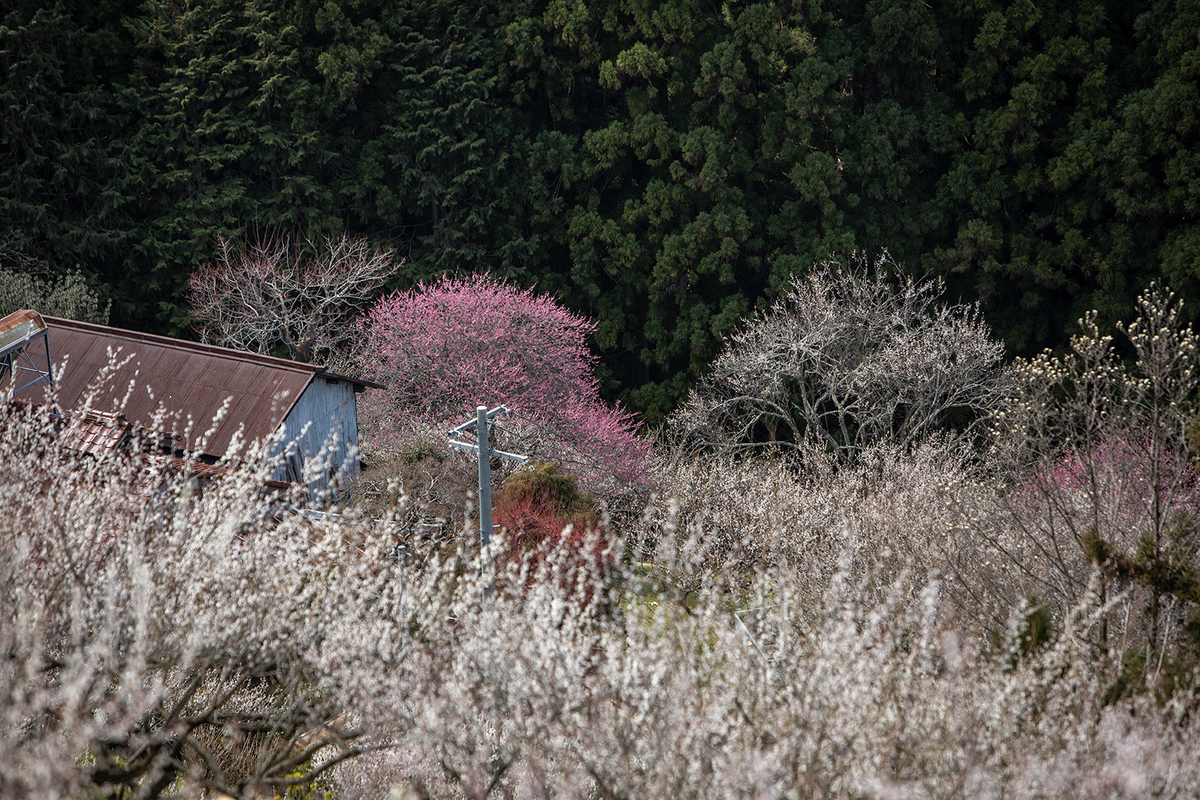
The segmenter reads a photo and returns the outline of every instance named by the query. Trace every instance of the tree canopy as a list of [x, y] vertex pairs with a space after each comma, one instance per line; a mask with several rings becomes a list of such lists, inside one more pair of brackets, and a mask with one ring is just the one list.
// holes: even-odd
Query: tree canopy
[[179, 333], [188, 325], [182, 299], [190, 273], [213, 258], [218, 237], [234, 238], [257, 226], [297, 228], [312, 237], [349, 232], [395, 249], [405, 261], [391, 288], [402, 289], [449, 272], [489, 273], [554, 295], [576, 312], [594, 318], [605, 389], [654, 420], [676, 405], [742, 319], [769, 306], [830, 253], [888, 251], [914, 277], [941, 277], [951, 300], [975, 301], [1013, 353], [1060, 345], [1085, 309], [1099, 308], [1102, 323], [1129, 315], [1139, 289], [1164, 278], [1190, 301], [1200, 292], [1200, 91], [1200, 10], [1192, 3], [1164, 0], [1138, 6], [1106, 0], [1001, 3], [988, 0], [697, 3], [693, 0], [525, 0], [316, 3], [309, 0], [218, 0], [208, 3], [10, 0], [0, 18], [0, 212], [29, 256], [108, 284], [116, 324]]

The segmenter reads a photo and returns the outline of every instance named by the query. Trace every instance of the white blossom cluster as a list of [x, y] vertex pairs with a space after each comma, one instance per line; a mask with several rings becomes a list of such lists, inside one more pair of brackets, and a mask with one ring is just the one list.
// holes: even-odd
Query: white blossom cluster
[[[79, 455], [49, 412], [9, 404], [0, 414], [0, 797], [269, 797], [311, 790], [336, 797], [1023, 798], [1194, 797], [1200, 795], [1200, 721], [1194, 688], [1165, 689], [1166, 666], [1182, 658], [1181, 605], [1149, 617], [1147, 592], [1090, 564], [1070, 531], [1100, 520], [1105, 543], [1124, 548], [1112, 525], [1159, 520], [1164, 548], [1186, 546], [1188, 473], [1152, 465], [1178, 462], [1181, 430], [1153, 433], [1148, 496], [1115, 490], [1112, 480], [1134, 481], [1137, 471], [1079, 467], [1101, 457], [1053, 428], [1047, 415], [1078, 411], [1074, 388], [1106, 373], [1071, 362], [1018, 368], [1023, 388], [993, 419], [997, 438], [984, 452], [959, 440], [864, 448], [850, 461], [816, 446], [779, 460], [688, 454], [660, 465], [657, 492], [639, 518], [600, 527], [589, 546], [530, 560], [482, 558], [467, 530], [457, 551], [405, 531], [404, 498], [387, 514], [337, 508], [321, 516], [293, 509], [297, 498], [272, 494], [254, 469], [240, 466], [203, 486], [152, 457]], [[1164, 407], [1148, 398], [1188, 369], [1167, 361], [1130, 374], [1145, 412]], [[1068, 390], [1033, 392], [1035, 369], [1076, 375]], [[1143, 688], [1120, 689], [1131, 654], [1146, 662]], [[1050, 635], [1033, 635], [1040, 604], [1050, 605]], [[1074, 593], [1044, 593], [1068, 570]], [[1095, 431], [1099, 443], [1117, 441], [1120, 426]], [[1130, 496], [1151, 501], [1133, 515]], [[1121, 417], [1110, 402], [1102, 418]]]
[[735, 451], [788, 448], [814, 443], [849, 456], [866, 446], [888, 444], [907, 447], [937, 431], [969, 434], [981, 416], [992, 410], [1009, 389], [1001, 369], [1004, 345], [993, 338], [975, 306], [940, 304], [941, 283], [889, 278], [901, 269], [885, 254], [873, 263], [857, 252], [844, 265], [836, 260], [817, 265], [808, 277], [793, 279], [789, 292], [727, 340], [711, 371], [690, 394], [673, 421], [691, 446]]

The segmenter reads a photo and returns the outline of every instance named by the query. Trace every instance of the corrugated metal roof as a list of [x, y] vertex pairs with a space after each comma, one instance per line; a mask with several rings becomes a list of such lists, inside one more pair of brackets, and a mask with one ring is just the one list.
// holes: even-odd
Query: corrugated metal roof
[[[65, 409], [75, 409], [108, 370], [111, 351], [122, 364], [106, 379], [91, 406], [101, 412], [121, 411], [130, 422], [147, 427], [160, 406], [170, 413], [181, 415], [175, 432], [180, 435], [189, 415], [196, 421], [191, 440], [185, 446], [194, 447], [196, 437], [206, 432], [225, 400], [230, 397], [229, 412], [219, 424], [202, 452], [218, 457], [224, 455], [236, 430], [243, 427], [245, 440], [260, 439], [275, 432], [316, 374], [364, 385], [362, 381], [327, 374], [318, 366], [186, 341], [46, 316], [51, 357], [57, 366], [66, 358], [68, 367], [58, 379], [58, 403]], [[128, 393], [128, 400], [122, 409], [119, 402]]]

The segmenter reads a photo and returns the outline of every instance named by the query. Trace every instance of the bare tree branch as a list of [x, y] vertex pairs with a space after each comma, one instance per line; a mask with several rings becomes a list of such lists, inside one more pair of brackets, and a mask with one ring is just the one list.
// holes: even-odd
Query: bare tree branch
[[191, 275], [187, 296], [204, 342], [265, 354], [284, 352], [293, 360], [328, 363], [356, 337], [351, 320], [394, 272], [398, 262], [391, 251], [371, 248], [365, 240], [343, 236], [301, 246], [291, 235], [272, 232], [255, 243], [234, 243], [222, 238], [217, 259]]

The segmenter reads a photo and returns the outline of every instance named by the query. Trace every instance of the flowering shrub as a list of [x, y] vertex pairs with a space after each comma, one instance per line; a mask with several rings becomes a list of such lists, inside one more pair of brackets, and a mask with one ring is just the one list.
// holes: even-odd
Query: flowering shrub
[[[391, 522], [350, 516], [317, 520], [284, 512], [248, 470], [236, 470], [196, 495], [148, 461], [80, 457], [61, 445], [47, 416], [5, 407], [0, 445], [0, 797], [271, 795], [323, 768], [334, 796], [531, 797], [819, 797], [976, 796], [1035, 797], [1194, 796], [1200, 787], [1200, 716], [1188, 695], [1178, 694], [1161, 706], [1138, 697], [1107, 697], [1119, 664], [1087, 641], [1111, 610], [1093, 591], [1063, 623], [1050, 645], [1020, 656], [1020, 626], [1011, 625], [995, 658], [961, 627], [950, 579], [924, 569], [949, 521], [943, 495], [967, 484], [936, 458], [907, 466], [901, 459], [805, 479], [788, 506], [821, 505], [806, 524], [831, 525], [830, 562], [819, 583], [785, 559], [763, 559], [753, 580], [731, 595], [715, 580], [697, 588], [672, 579], [645, 593], [642, 570], [617, 560], [606, 575], [580, 585], [567, 579], [582, 568], [573, 546], [550, 547], [537, 565], [511, 563], [488, 598], [473, 552], [394, 555]], [[711, 521], [788, 484], [784, 471], [740, 471], [729, 461], [713, 476], [736, 494]], [[686, 576], [698, 569], [682, 529], [664, 521], [656, 530], [659, 575]], [[756, 511], [745, 516], [760, 537], [787, 518]], [[680, 482], [681, 503], [702, 521], [702, 500]], [[890, 540], [917, 555], [888, 559], [880, 543]]]
[[11, 228], [0, 244], [0, 317], [25, 309], [32, 309], [46, 315], [102, 324], [107, 324], [112, 301], [103, 301], [96, 287], [77, 268], [48, 280], [44, 276], [50, 271], [45, 264], [23, 252], [16, 234]]
[[[557, 550], [571, 553], [570, 560], [586, 573], [602, 579], [612, 567], [615, 555], [607, 524], [602, 519], [594, 499], [579, 490], [575, 478], [560, 472], [553, 464], [535, 463], [528, 468], [515, 473], [507, 479], [495, 504], [494, 519], [504, 534], [500, 563], [517, 562], [536, 575], [538, 566]], [[569, 577], [572, 582], [578, 580], [575, 569]]]
[[1096, 630], [1099, 646], [1110, 647], [1115, 640], [1141, 653], [1141, 660], [1159, 673], [1180, 657], [1189, 661], [1200, 656], [1200, 600], [1200, 581], [1191, 566], [1200, 547], [1198, 474], [1188, 450], [1187, 429], [1197, 412], [1196, 393], [1200, 386], [1200, 339], [1184, 321], [1183, 309], [1170, 293], [1152, 287], [1139, 300], [1139, 318], [1120, 329], [1135, 357], [1127, 359], [1117, 352], [1112, 337], [1101, 334], [1093, 313], [1081, 320], [1082, 332], [1072, 340], [1072, 351], [1062, 355], [1047, 353], [1013, 365], [1017, 393], [994, 413], [991, 464], [1006, 486], [996, 495], [999, 523], [980, 531], [983, 544], [1013, 565], [1011, 589], [1043, 598], [1060, 618], [1085, 595], [1097, 567], [1102, 571], [1101, 594], [1118, 596], [1123, 612]]
[[383, 567], [383, 543], [351, 548], [335, 526], [320, 526], [294, 514], [277, 521], [282, 499], [265, 494], [263, 473], [238, 469], [197, 497], [185, 475], [167, 469], [168, 460], [111, 453], [99, 458], [74, 452], [49, 410], [6, 405], [0, 415], [0, 704], [0, 796], [38, 798], [88, 795], [154, 797], [173, 792], [281, 790], [292, 783], [303, 783], [357, 750], [356, 735], [335, 698], [317, 687], [322, 669], [310, 636], [338, 636], [317, 620], [331, 618], [336, 595], [349, 604], [347, 570], [356, 570], [355, 592]]
[[515, 413], [505, 420], [506, 444], [515, 451], [562, 463], [590, 491], [609, 494], [645, 484], [649, 443], [637, 434], [632, 415], [603, 405], [593, 373], [595, 361], [585, 342], [594, 325], [545, 296], [511, 287], [484, 274], [465, 278], [447, 278], [385, 297], [372, 307], [361, 329], [365, 340], [360, 356], [361, 373], [387, 387], [363, 400], [364, 428], [373, 447], [384, 452], [402, 449], [412, 418], [435, 420], [446, 429], [474, 415], [477, 405], [506, 405]]

